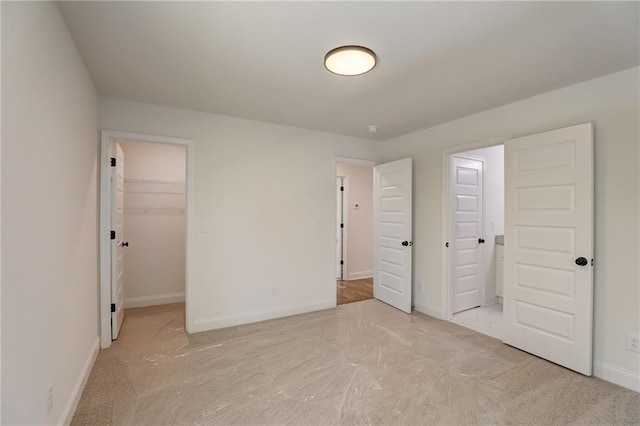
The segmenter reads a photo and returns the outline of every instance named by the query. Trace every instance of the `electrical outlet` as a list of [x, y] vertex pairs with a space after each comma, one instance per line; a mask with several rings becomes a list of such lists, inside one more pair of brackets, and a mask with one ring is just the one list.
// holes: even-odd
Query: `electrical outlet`
[[627, 333], [627, 349], [632, 351], [639, 352], [640, 352], [640, 336], [632, 334], [633, 333]]
[[51, 412], [53, 408], [53, 384], [52, 384], [48, 387], [47, 392], [47, 408], [46, 412], [48, 416]]

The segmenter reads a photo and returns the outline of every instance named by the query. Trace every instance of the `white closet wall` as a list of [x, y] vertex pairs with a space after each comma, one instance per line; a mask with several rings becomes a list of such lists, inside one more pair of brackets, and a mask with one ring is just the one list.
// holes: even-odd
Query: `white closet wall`
[[185, 201], [186, 148], [182, 146], [124, 141], [121, 145], [125, 155], [125, 178], [124, 239], [129, 245], [124, 252], [125, 308], [164, 304], [184, 301], [185, 253]]

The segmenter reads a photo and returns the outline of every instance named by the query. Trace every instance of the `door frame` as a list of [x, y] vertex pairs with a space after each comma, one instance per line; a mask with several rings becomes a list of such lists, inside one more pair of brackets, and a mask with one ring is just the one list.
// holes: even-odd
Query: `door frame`
[[[450, 231], [451, 222], [450, 214], [451, 186], [451, 160], [454, 155], [461, 154], [468, 151], [501, 145], [513, 137], [511, 134], [469, 142], [443, 149], [442, 154], [442, 225], [441, 246], [443, 251], [441, 269], [441, 293], [440, 318], [448, 321], [452, 320], [451, 305], [452, 307], [451, 298], [452, 287], [450, 282], [451, 270], [451, 263], [450, 248], [445, 246], [450, 241], [451, 229]], [[485, 211], [483, 198], [483, 221]], [[484, 288], [483, 290], [483, 302], [484, 300]], [[487, 173], [484, 169], [482, 173]]]
[[110, 174], [110, 146], [113, 140], [119, 139], [155, 143], [185, 146], [186, 150], [186, 172], [185, 183], [186, 187], [185, 220], [185, 329], [190, 322], [189, 295], [189, 283], [190, 259], [189, 254], [192, 250], [192, 243], [190, 238], [193, 221], [193, 170], [194, 160], [193, 149], [194, 145], [193, 140], [188, 139], [163, 136], [101, 129], [101, 149], [99, 167], [100, 171], [99, 216], [100, 221], [99, 234], [99, 252], [100, 340], [101, 348], [106, 350], [111, 344], [111, 313], [110, 309], [111, 299], [111, 262], [110, 249], [111, 241], [109, 236], [111, 227], [111, 207]]
[[[342, 192], [342, 220], [344, 224], [342, 231], [342, 258], [343, 262], [342, 269], [342, 276], [341, 280], [347, 280], [347, 269], [347, 260], [348, 238], [348, 233], [346, 232], [348, 228], [348, 220], [349, 192], [349, 176], [337, 176], [337, 178], [342, 178], [342, 182], [344, 189]], [[338, 226], [337, 219], [336, 220], [336, 231]], [[337, 261], [337, 252], [336, 254], [336, 263]]]
[[[379, 163], [375, 160], [363, 159], [339, 156], [335, 156], [333, 163], [333, 182], [338, 177], [337, 168], [338, 163], [362, 166], [367, 166], [372, 168], [372, 176], [374, 172], [373, 167]], [[333, 244], [333, 254], [334, 264], [333, 271], [337, 271], [337, 245]], [[334, 221], [332, 229], [334, 233], [338, 226], [337, 215], [333, 214]], [[333, 207], [333, 211], [337, 213], [337, 200], [334, 194], [332, 198]], [[336, 280], [334, 277], [333, 287], [336, 289], [335, 294], [335, 306], [337, 306], [337, 285]], [[347, 248], [345, 242], [346, 240], [345, 233], [343, 233], [343, 254], [345, 256]], [[344, 258], [343, 273], [343, 281], [345, 278], [345, 274], [347, 262]], [[346, 219], [347, 215], [345, 215], [345, 230], [347, 225]], [[343, 207], [348, 204], [343, 202]], [[345, 186], [345, 192], [349, 190]], [[376, 231], [372, 228], [372, 232]]]
[[[483, 167], [482, 172], [482, 197], [481, 214], [482, 212], [481, 234], [484, 234], [485, 226], [486, 207], [485, 196], [486, 168], [486, 159], [482, 157], [466, 154], [467, 150], [462, 152], [449, 155], [449, 173], [451, 173], [451, 167], [454, 157], [481, 162]], [[486, 300], [486, 290], [485, 261], [484, 245], [480, 247], [481, 255], [480, 260], [481, 268], [480, 273], [481, 277], [480, 292], [481, 306], [483, 306]], [[449, 229], [449, 245], [447, 253], [449, 254], [449, 299], [449, 307], [453, 305], [453, 286], [451, 282], [451, 267], [453, 266], [451, 260], [451, 250], [454, 246], [453, 239], [453, 229]], [[454, 201], [453, 196], [451, 176], [449, 176], [449, 192], [448, 201], [449, 205], [448, 214], [451, 215], [452, 213], [451, 207]], [[449, 227], [453, 227], [453, 222], [449, 216]], [[450, 316], [454, 314], [450, 311]]]

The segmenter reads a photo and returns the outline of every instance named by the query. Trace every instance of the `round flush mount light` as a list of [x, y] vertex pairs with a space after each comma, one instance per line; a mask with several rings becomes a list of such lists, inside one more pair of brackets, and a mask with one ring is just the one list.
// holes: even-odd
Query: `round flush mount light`
[[374, 68], [377, 62], [376, 54], [372, 50], [362, 46], [349, 45], [336, 48], [330, 51], [325, 55], [324, 64], [327, 70], [337, 75], [350, 76], [360, 75], [368, 72]]
[[368, 130], [370, 133], [374, 133], [378, 132], [379, 128], [378, 126], [372, 125], [370, 126], [368, 126]]

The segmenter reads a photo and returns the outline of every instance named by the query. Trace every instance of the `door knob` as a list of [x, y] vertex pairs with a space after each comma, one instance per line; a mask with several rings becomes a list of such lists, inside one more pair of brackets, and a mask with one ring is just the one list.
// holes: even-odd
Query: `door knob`
[[413, 242], [411, 240], [411, 242], [404, 240], [401, 244], [406, 247], [407, 246], [413, 246]]
[[587, 259], [583, 257], [580, 257], [575, 260], [576, 265], [582, 266], [586, 266], [588, 263]]
[[122, 247], [128, 247], [129, 245], [129, 243], [127, 242], [122, 242]]
[[478, 241], [479, 244], [484, 244], [485, 242], [486, 241], [482, 238], [479, 238]]

